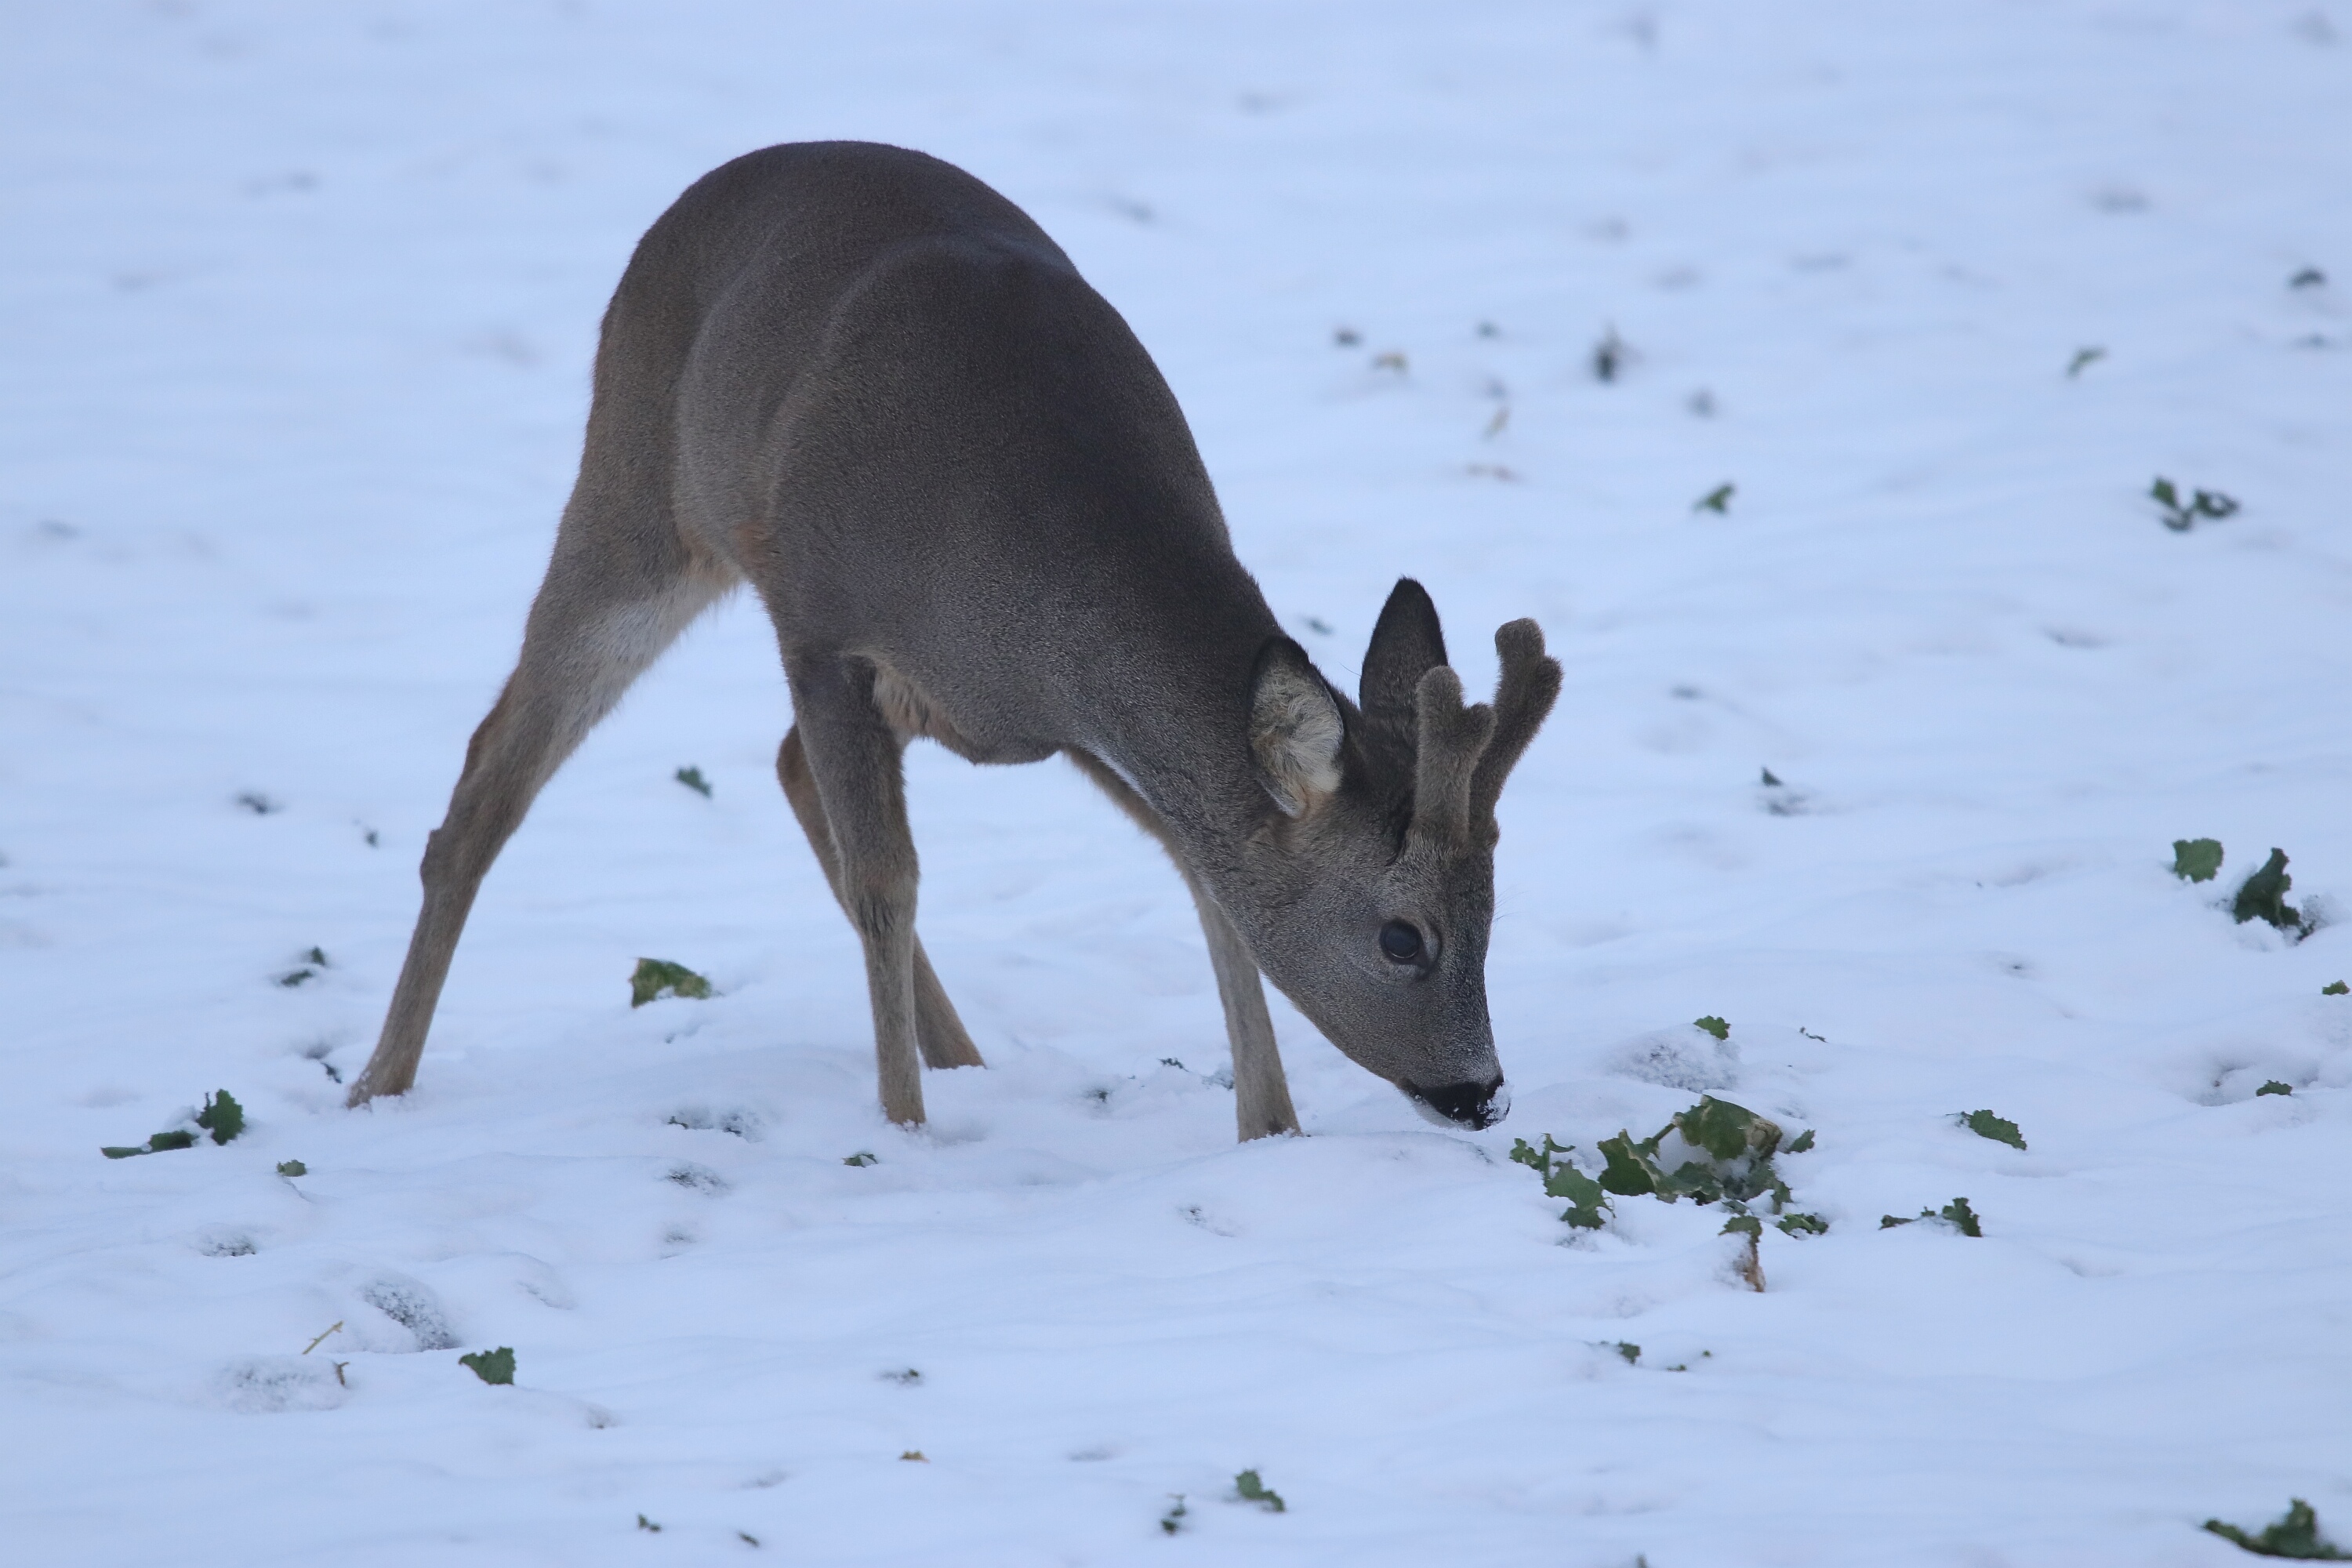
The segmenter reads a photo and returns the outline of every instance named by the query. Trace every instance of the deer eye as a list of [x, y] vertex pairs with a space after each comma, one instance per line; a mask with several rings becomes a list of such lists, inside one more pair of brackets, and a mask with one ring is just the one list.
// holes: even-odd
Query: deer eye
[[1380, 946], [1385, 957], [1397, 964], [1411, 965], [1419, 963], [1424, 955], [1424, 943], [1421, 931], [1410, 922], [1392, 919], [1381, 928], [1379, 938]]

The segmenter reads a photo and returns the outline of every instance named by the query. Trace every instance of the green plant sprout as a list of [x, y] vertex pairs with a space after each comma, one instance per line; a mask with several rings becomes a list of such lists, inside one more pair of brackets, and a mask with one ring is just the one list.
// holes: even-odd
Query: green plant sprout
[[707, 999], [713, 994], [710, 981], [680, 964], [667, 961], [640, 958], [631, 977], [632, 1008], [643, 1006], [667, 993], [682, 998]]
[[1922, 1220], [1944, 1222], [1954, 1226], [1965, 1237], [1982, 1238], [1980, 1221], [1965, 1196], [1958, 1197], [1939, 1210], [1923, 1207], [1919, 1215], [1906, 1218], [1890, 1215], [1883, 1215], [1880, 1226], [1882, 1230], [1913, 1224]]
[[2315, 1510], [2302, 1499], [2291, 1499], [2288, 1512], [2253, 1535], [2217, 1519], [2208, 1519], [2200, 1529], [2225, 1539], [2255, 1555], [2298, 1560], [2341, 1561], [2352, 1560], [2347, 1554], [2320, 1535]]
[[1266, 1511], [1278, 1513], [1286, 1511], [1286, 1505], [1280, 1494], [1264, 1485], [1258, 1472], [1254, 1468], [1239, 1472], [1234, 1479], [1235, 1490], [1239, 1500], [1260, 1504]]
[[2241, 509], [2237, 500], [2221, 492], [2195, 489], [2188, 502], [2181, 501], [2178, 489], [2169, 479], [2159, 476], [2153, 480], [2148, 493], [2159, 508], [2164, 525], [2170, 531], [2187, 532], [2200, 521], [2221, 521], [2232, 515]]
[[2027, 1144], [2016, 1122], [2000, 1117], [1989, 1109], [1964, 1113], [1954, 1113], [1954, 1120], [1980, 1137], [2005, 1143], [2021, 1151], [2027, 1150]]
[[2172, 870], [2177, 877], [2193, 882], [2206, 882], [2214, 879], [2224, 859], [2223, 847], [2218, 840], [2208, 838], [2174, 840], [2175, 860]]

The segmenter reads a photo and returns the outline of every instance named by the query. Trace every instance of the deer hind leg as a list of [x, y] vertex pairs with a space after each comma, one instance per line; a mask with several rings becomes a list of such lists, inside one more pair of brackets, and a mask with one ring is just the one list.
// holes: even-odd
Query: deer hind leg
[[379, 1095], [404, 1093], [412, 1085], [440, 993], [480, 882], [541, 787], [640, 673], [730, 584], [708, 569], [696, 569], [679, 548], [672, 560], [625, 560], [629, 574], [614, 581], [607, 557], [581, 521], [577, 499], [531, 612], [519, 664], [468, 744], [464, 766], [442, 826], [429, 836], [421, 868], [424, 901], [377, 1046], [346, 1098], [353, 1108]]
[[[986, 1065], [937, 977], [918, 933], [912, 945], [917, 1031], [922, 1061], [930, 1068], [947, 1068]], [[838, 855], [797, 726], [788, 731], [778, 754], [777, 772], [784, 793], [818, 859], [830, 888], [847, 913], [847, 902], [843, 900]]]
[[1066, 754], [1140, 827], [1163, 845], [1192, 895], [1216, 979], [1233, 1056], [1238, 1134], [1241, 1141], [1299, 1131], [1265, 997], [1260, 973], [1236, 930], [1184, 861], [1156, 813], [1116, 773], [1089, 753], [1073, 749]]
[[786, 663], [801, 747], [835, 857], [830, 879], [864, 948], [874, 1023], [881, 1105], [887, 1119], [903, 1125], [919, 1125], [925, 1120], [919, 1059], [915, 921], [919, 867], [906, 811], [902, 766], [903, 742], [875, 703], [873, 666], [838, 655], [800, 656], [787, 653]]

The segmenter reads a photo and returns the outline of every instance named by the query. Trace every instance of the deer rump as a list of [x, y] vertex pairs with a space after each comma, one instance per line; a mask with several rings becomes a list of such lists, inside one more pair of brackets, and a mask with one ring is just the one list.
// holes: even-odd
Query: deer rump
[[865, 951], [884, 1114], [908, 1126], [923, 1121], [920, 1068], [982, 1065], [915, 934], [917, 861], [905, 811], [901, 753], [925, 736], [979, 763], [1068, 757], [1166, 847], [1196, 901], [1228, 1026], [1242, 1138], [1297, 1131], [1259, 978], [1269, 977], [1339, 1048], [1445, 1122], [1482, 1128], [1507, 1109], [1483, 991], [1499, 790], [1557, 696], [1560, 673], [1530, 620], [1497, 631], [1502, 676], [1495, 704], [1465, 705], [1427, 594], [1401, 579], [1379, 618], [1352, 702], [1284, 634], [1233, 548], [1211, 484], [1173, 395], [1127, 325], [1027, 216], [977, 180], [928, 155], [871, 143], [776, 146], [731, 162], [692, 185], [641, 240], [604, 317], [582, 463], [513, 673], [471, 741], [444, 824], [427, 838], [422, 910], [377, 1047], [349, 1094], [353, 1106], [411, 1088], [442, 984], [481, 879], [545, 781], [675, 637], [724, 592], [749, 581], [773, 619], [795, 716], [778, 754], [779, 781]]

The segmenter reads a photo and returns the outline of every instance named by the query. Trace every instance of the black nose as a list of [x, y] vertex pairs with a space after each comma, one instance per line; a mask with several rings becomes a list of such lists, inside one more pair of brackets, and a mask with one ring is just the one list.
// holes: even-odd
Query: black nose
[[1503, 1120], [1509, 1109], [1509, 1099], [1502, 1093], [1503, 1080], [1500, 1075], [1482, 1082], [1463, 1082], [1433, 1089], [1407, 1088], [1405, 1091], [1419, 1108], [1447, 1122], [1478, 1131]]

